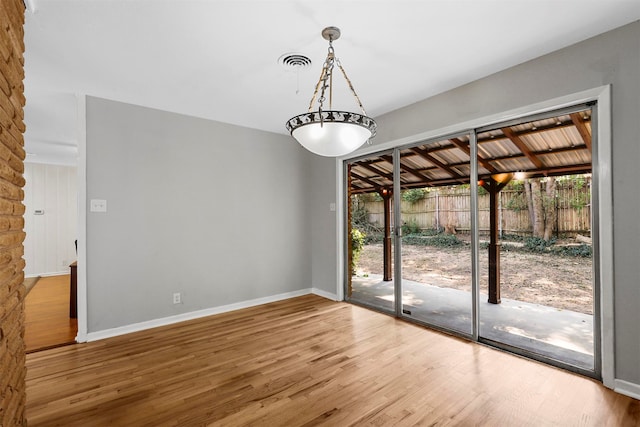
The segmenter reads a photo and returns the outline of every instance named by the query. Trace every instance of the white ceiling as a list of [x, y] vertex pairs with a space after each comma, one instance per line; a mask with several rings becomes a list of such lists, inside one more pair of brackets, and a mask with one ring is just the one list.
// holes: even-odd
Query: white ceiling
[[[342, 37], [334, 43], [335, 50], [370, 116], [377, 116], [639, 19], [640, 0], [396, 0], [362, 1], [335, 0], [313, 1], [277, 0], [28, 0], [25, 29], [26, 148], [29, 162], [74, 164], [77, 156], [77, 93], [90, 95], [283, 134], [286, 119], [306, 111], [329, 45], [319, 34], [324, 27], [332, 25], [342, 29]], [[280, 66], [277, 58], [286, 53], [301, 53], [312, 59], [312, 66], [297, 72]], [[337, 74], [333, 108], [354, 110], [358, 108]]]

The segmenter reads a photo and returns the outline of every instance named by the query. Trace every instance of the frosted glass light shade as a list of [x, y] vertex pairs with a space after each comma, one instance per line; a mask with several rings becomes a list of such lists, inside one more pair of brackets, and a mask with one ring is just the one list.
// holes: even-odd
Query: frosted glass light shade
[[291, 119], [287, 123], [287, 128], [295, 139], [308, 150], [321, 156], [334, 157], [342, 156], [354, 151], [375, 135], [376, 123], [371, 118], [359, 114], [337, 111], [323, 111], [322, 113], [316, 112], [302, 114]]
[[345, 155], [354, 151], [365, 143], [371, 136], [371, 132], [367, 129], [357, 125], [341, 123], [314, 123], [297, 128], [292, 132], [292, 136], [304, 147], [308, 150], [316, 154], [323, 156], [333, 156], [333, 157]]

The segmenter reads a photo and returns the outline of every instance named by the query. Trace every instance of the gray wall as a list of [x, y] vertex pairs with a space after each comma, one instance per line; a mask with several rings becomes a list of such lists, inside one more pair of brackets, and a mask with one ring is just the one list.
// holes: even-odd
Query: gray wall
[[[640, 224], [638, 220], [640, 205], [637, 188], [640, 157], [640, 21], [615, 30], [409, 106], [378, 117], [378, 134], [373, 144], [380, 144], [496, 114], [521, 107], [608, 84], [612, 84], [612, 128], [614, 240], [615, 344], [616, 378], [640, 385]], [[326, 185], [331, 185], [334, 176], [326, 175]]]
[[[107, 199], [108, 213], [91, 213], [87, 205], [87, 271], [88, 333], [188, 312], [304, 289], [311, 288], [310, 222], [308, 213], [309, 163], [313, 157], [288, 137], [90, 97], [87, 101], [87, 199]], [[183, 293], [183, 304], [173, 305], [173, 292]]]
[[336, 182], [335, 178], [336, 162], [335, 158], [329, 158], [313, 155], [311, 167], [311, 185], [309, 193], [310, 199], [310, 206], [313, 220], [311, 222], [312, 278], [313, 287], [330, 294], [336, 296], [336, 280], [337, 276], [336, 255], [337, 238], [336, 231], [336, 211], [330, 211], [330, 203], [337, 203], [336, 196]]

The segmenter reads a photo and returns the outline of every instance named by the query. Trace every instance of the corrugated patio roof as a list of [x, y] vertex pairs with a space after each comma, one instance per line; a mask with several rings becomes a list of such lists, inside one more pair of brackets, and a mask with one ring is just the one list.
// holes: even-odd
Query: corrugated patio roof
[[[478, 133], [478, 179], [487, 179], [502, 174], [522, 173], [526, 178], [591, 173], [591, 109], [492, 129]], [[401, 150], [400, 171], [401, 189], [463, 184], [469, 184], [471, 170], [470, 161], [469, 136], [462, 136], [429, 142]], [[377, 192], [384, 188], [393, 189], [393, 162], [390, 154], [372, 156], [350, 164], [351, 194]]]

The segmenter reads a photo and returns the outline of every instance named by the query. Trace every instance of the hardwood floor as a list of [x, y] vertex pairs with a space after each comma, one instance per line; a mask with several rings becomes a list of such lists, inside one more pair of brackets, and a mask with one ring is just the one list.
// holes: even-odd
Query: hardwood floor
[[596, 381], [407, 323], [360, 307], [311, 295], [90, 343], [57, 348], [27, 355], [27, 414], [29, 426], [192, 426], [219, 425], [308, 426], [322, 424], [336, 426], [363, 425], [611, 426], [640, 425], [640, 402], [607, 389]]
[[77, 332], [77, 319], [69, 319], [69, 275], [42, 277], [25, 297], [25, 341], [27, 353], [40, 350], [74, 343]]

